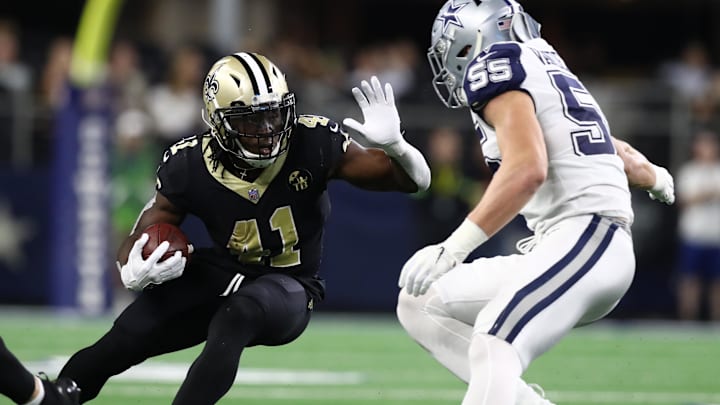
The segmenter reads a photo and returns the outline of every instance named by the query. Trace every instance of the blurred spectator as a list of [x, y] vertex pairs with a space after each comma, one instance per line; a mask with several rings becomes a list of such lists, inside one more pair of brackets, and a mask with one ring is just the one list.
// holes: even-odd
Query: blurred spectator
[[[708, 294], [709, 315], [712, 320], [720, 320], [720, 148], [717, 133], [701, 129], [694, 137], [691, 148], [691, 158], [679, 169], [676, 181], [676, 192], [680, 209], [679, 232], [677, 303], [678, 314], [681, 319], [692, 320], [700, 318], [704, 292]], [[703, 286], [707, 286], [707, 291], [703, 291]]]
[[113, 108], [116, 119], [115, 132], [116, 147], [120, 149], [120, 157], [126, 151], [135, 156], [135, 150], [141, 147], [145, 149], [151, 148], [155, 152], [154, 145], [145, 140], [150, 130], [150, 118], [147, 113], [145, 102], [147, 97], [148, 85], [145, 74], [141, 69], [138, 52], [132, 43], [125, 41], [121, 41], [113, 45], [109, 60], [108, 73], [108, 82], [114, 98]]
[[58, 37], [51, 42], [48, 48], [46, 61], [42, 71], [38, 90], [39, 96], [39, 103], [42, 108], [54, 110], [60, 106], [69, 75], [70, 68], [72, 57], [72, 40], [67, 37]]
[[354, 56], [351, 68], [347, 78], [349, 88], [357, 86], [360, 81], [366, 80], [375, 74], [383, 82], [388, 82], [392, 84], [396, 100], [402, 99], [414, 89], [416, 84], [416, 74], [417, 70], [426, 66], [420, 67], [417, 47], [411, 40], [397, 40], [395, 41], [367, 47], [358, 51]]
[[691, 106], [691, 110], [693, 122], [691, 123], [695, 129], [706, 127], [717, 127], [720, 123], [718, 113], [720, 105], [720, 71], [714, 70], [712, 73], [709, 86], [705, 91], [702, 96], [697, 99]]
[[[414, 43], [409, 40], [396, 40], [385, 45], [384, 49], [385, 57], [385, 67], [378, 77], [382, 81], [386, 81], [392, 84], [397, 98], [400, 99], [404, 97], [414, 89], [416, 82], [416, 72], [419, 68], [419, 53]], [[422, 65], [423, 70], [426, 66]]]
[[431, 186], [427, 191], [417, 194], [419, 211], [418, 220], [419, 228], [417, 246], [423, 246], [441, 241], [446, 235], [452, 231], [460, 224], [484, 191], [484, 185], [480, 182], [466, 174], [463, 168], [463, 141], [462, 136], [455, 128], [447, 127], [440, 127], [432, 130], [428, 137], [426, 150], [426, 154], [432, 174]]
[[708, 51], [705, 44], [699, 41], [689, 41], [683, 48], [679, 57], [673, 60], [663, 63], [660, 67], [660, 77], [675, 93], [681, 101], [688, 104], [692, 117], [693, 124], [707, 125], [712, 119], [716, 106], [716, 97], [713, 92], [713, 68]]
[[53, 126], [56, 112], [61, 105], [66, 91], [72, 57], [72, 40], [67, 37], [56, 37], [50, 43], [47, 48], [45, 60], [35, 91], [36, 95], [34, 106], [36, 114], [35, 119], [33, 140], [35, 144], [35, 160], [47, 164], [52, 156]]
[[19, 50], [20, 46], [17, 29], [14, 23], [4, 20], [0, 24], [0, 161], [19, 163], [27, 158], [20, 151], [27, 153], [27, 146], [30, 142], [29, 137], [32, 123], [30, 114], [32, 110], [32, 101], [30, 97], [31, 79], [31, 73], [28, 67], [19, 60]]
[[151, 87], [146, 100], [147, 109], [151, 118], [152, 132], [159, 145], [164, 148], [174, 143], [181, 138], [192, 135], [200, 131], [204, 126], [200, 114], [202, 107], [201, 96], [202, 82], [205, 70], [205, 62], [203, 54], [197, 49], [191, 46], [184, 46], [173, 53], [169, 67], [166, 70], [165, 81]]
[[115, 98], [114, 107], [116, 115], [112, 166], [113, 182], [113, 197], [115, 210], [114, 221], [115, 229], [121, 233], [123, 238], [129, 233], [138, 213], [149, 199], [148, 190], [153, 190], [154, 174], [154, 167], [159, 160], [160, 150], [149, 140], [150, 118], [145, 111], [145, 103], [148, 85], [144, 74], [140, 69], [137, 51], [131, 43], [123, 41], [115, 44], [111, 52], [108, 73], [108, 78]]
[[130, 110], [144, 110], [148, 87], [147, 79], [141, 68], [138, 51], [132, 43], [128, 41], [119, 41], [113, 45], [110, 56], [109, 61], [108, 79], [116, 97], [115, 108], [119, 113]]
[[350, 93], [345, 87], [345, 72], [343, 62], [340, 56], [325, 49], [321, 49], [317, 46], [300, 43], [294, 38], [286, 37], [273, 41], [272, 48], [268, 55], [275, 60], [278, 65], [285, 67], [284, 71], [290, 82], [295, 83], [293, 91], [297, 94], [302, 95], [302, 110], [325, 109], [327, 104], [334, 102], [340, 97]]
[[712, 72], [712, 68], [707, 49], [703, 43], [696, 41], [691, 41], [686, 44], [678, 58], [664, 63], [661, 67], [661, 75], [663, 80], [678, 94], [686, 99], [690, 100], [703, 96], [711, 81]]
[[14, 23], [4, 20], [0, 22], [0, 87], [5, 91], [15, 92], [22, 91], [28, 91], [31, 87], [31, 82], [32, 76], [29, 68], [19, 60], [19, 47], [20, 47], [17, 29]]

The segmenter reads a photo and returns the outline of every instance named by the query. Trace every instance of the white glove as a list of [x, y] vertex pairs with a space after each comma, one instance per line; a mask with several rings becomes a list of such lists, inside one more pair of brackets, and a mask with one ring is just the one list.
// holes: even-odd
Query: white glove
[[351, 118], [344, 118], [343, 124], [357, 132], [355, 139], [363, 146], [383, 149], [387, 155], [397, 161], [418, 187], [418, 191], [429, 189], [431, 178], [430, 169], [421, 152], [414, 147], [404, 139], [401, 131], [399, 114], [395, 105], [393, 89], [390, 84], [386, 82], [384, 93], [378, 77], [373, 76], [370, 83], [363, 80], [361, 84], [362, 90], [356, 87], [351, 90], [363, 114], [364, 123], [362, 124]]
[[398, 284], [400, 288], [405, 288], [406, 292], [414, 296], [423, 295], [432, 283], [464, 260], [454, 256], [441, 244], [437, 244], [424, 247], [415, 253], [405, 264], [402, 268]]
[[405, 264], [402, 268], [398, 284], [400, 288], [405, 288], [406, 292], [414, 296], [423, 295], [434, 281], [438, 279], [457, 265], [463, 262], [472, 251], [488, 239], [487, 235], [477, 224], [466, 218], [463, 223], [442, 243], [425, 247], [416, 252]]
[[668, 205], [672, 205], [675, 201], [674, 186], [674, 181], [672, 176], [667, 169], [659, 166], [653, 165], [653, 168], [655, 172], [656, 180], [652, 188], [647, 191], [651, 199], [659, 201]]
[[187, 260], [179, 251], [165, 260], [158, 262], [168, 249], [170, 244], [166, 241], [161, 243], [150, 255], [147, 259], [142, 259], [142, 251], [149, 238], [149, 234], [143, 234], [134, 244], [129, 254], [128, 260], [126, 264], [121, 266], [118, 261], [118, 267], [120, 271], [122, 281], [126, 288], [136, 291], [141, 291], [151, 284], [160, 284], [179, 277], [183, 274]]
[[377, 147], [383, 149], [389, 156], [395, 156], [403, 152], [405, 142], [403, 138], [401, 131], [399, 114], [395, 105], [393, 90], [391, 84], [386, 83], [384, 93], [380, 81], [376, 76], [371, 76], [371, 84], [364, 80], [361, 83], [362, 91], [357, 87], [352, 88], [352, 92], [363, 114], [364, 125], [351, 118], [345, 118], [342, 124], [358, 132], [357, 141], [362, 145], [368, 147]]

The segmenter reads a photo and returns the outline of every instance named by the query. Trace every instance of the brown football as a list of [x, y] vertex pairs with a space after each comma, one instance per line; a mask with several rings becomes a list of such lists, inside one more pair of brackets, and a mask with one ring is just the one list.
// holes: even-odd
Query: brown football
[[187, 258], [189, 254], [188, 249], [188, 238], [180, 228], [172, 224], [166, 223], [157, 223], [147, 227], [143, 232], [149, 234], [149, 239], [143, 248], [142, 255], [143, 259], [147, 259], [152, 252], [164, 241], [168, 241], [170, 245], [166, 253], [161, 257], [160, 262], [174, 255], [176, 251], [181, 251], [183, 256]]

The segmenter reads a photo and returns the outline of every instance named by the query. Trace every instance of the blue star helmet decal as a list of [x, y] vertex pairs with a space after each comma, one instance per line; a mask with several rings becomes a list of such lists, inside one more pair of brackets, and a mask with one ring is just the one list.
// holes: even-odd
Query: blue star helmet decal
[[464, 27], [457, 14], [460, 10], [469, 3], [465, 2], [460, 4], [455, 4], [454, 0], [449, 3], [447, 7], [437, 18], [437, 20], [442, 21], [443, 27], [443, 32], [446, 32], [450, 24], [454, 25], [461, 28]]

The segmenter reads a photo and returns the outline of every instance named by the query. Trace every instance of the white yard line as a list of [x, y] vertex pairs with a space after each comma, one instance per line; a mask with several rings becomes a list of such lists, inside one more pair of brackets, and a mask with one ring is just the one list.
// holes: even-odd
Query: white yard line
[[[355, 385], [366, 381], [364, 374], [357, 372], [334, 372], [317, 370], [241, 368], [238, 372], [235, 382], [239, 384], [274, 385]], [[132, 368], [112, 378], [112, 381], [122, 381], [140, 383], [173, 383], [182, 382], [191, 364], [148, 361]], [[25, 363], [29, 370], [36, 372], [42, 371], [55, 377], [68, 359], [58, 357], [46, 361]]]

